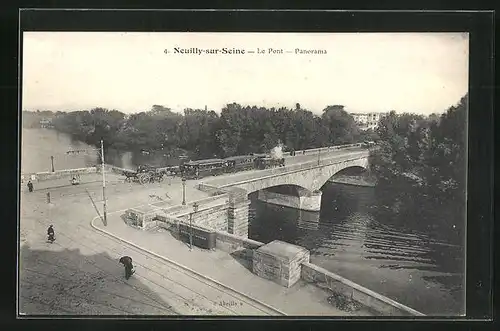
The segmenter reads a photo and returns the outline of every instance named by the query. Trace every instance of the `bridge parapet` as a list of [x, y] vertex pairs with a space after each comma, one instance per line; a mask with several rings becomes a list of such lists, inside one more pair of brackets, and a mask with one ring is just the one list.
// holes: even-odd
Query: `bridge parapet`
[[[347, 163], [354, 161], [358, 161], [361, 159], [365, 159], [369, 156], [369, 151], [360, 151], [349, 155], [341, 156], [333, 156], [322, 159], [319, 161], [310, 161], [303, 163], [295, 164], [279, 168], [275, 168], [256, 171], [248, 175], [248, 178], [235, 182], [221, 183], [221, 179], [216, 179], [204, 184], [200, 185], [200, 189], [205, 191], [206, 190], [214, 192], [232, 187], [236, 187], [239, 185], [246, 184], [253, 182], [264, 180], [275, 177], [288, 175], [309, 170], [313, 170], [322, 168], [336, 164]], [[227, 181], [231, 181], [231, 177], [227, 177]]]
[[294, 152], [298, 155], [307, 155], [314, 154], [318, 152], [332, 151], [345, 149], [364, 146], [364, 144], [362, 143], [354, 143], [356, 144], [336, 145], [318, 148], [310, 149], [296, 151]]

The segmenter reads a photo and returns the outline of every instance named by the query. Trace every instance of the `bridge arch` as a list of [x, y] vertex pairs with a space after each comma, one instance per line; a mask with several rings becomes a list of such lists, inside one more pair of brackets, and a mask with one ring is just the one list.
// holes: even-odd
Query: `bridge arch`
[[[234, 234], [248, 236], [248, 206], [250, 202], [247, 195], [258, 191], [259, 198], [267, 201], [280, 200], [278, 204], [285, 205], [291, 205], [301, 210], [320, 211], [322, 191], [320, 189], [331, 177], [345, 169], [369, 169], [369, 151], [356, 151], [349, 154], [333, 157], [316, 162], [312, 162], [293, 164], [282, 168], [270, 169], [256, 171], [244, 178], [229, 183], [224, 180], [216, 179], [207, 183], [199, 183], [199, 189], [209, 192], [225, 192], [229, 193], [228, 206], [228, 232]], [[293, 187], [300, 196], [283, 199], [275, 194], [267, 194], [266, 189], [281, 186]]]
[[358, 159], [349, 161], [349, 163], [344, 163], [344, 162], [336, 164], [330, 166], [326, 166], [322, 168], [314, 179], [311, 186], [311, 191], [316, 191], [323, 187], [326, 182], [331, 178], [348, 171], [356, 170], [360, 172], [369, 170], [368, 158], [360, 158]]
[[292, 196], [296, 196], [298, 197], [310, 194], [312, 192], [307, 188], [303, 187], [299, 185], [291, 184], [281, 184], [279, 185], [273, 186], [265, 188], [267, 191], [276, 193], [289, 195]]
[[302, 166], [291, 166], [291, 168], [285, 168], [265, 170], [256, 174], [262, 174], [258, 177], [256, 176], [247, 180], [224, 185], [218, 188], [224, 188], [237, 187], [244, 190], [249, 194], [265, 189], [277, 186], [290, 185], [300, 187], [305, 194], [317, 191], [334, 175], [345, 169], [352, 168], [362, 168], [368, 170], [369, 166], [368, 159], [368, 155], [360, 155], [358, 157], [331, 163], [317, 165], [313, 164]]

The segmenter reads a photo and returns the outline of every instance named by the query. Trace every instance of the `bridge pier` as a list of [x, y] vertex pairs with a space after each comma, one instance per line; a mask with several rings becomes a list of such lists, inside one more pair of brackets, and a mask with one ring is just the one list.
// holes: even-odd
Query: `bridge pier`
[[297, 209], [307, 211], [318, 212], [321, 208], [321, 202], [322, 192], [318, 190], [312, 192], [308, 190], [304, 189], [298, 189], [298, 196], [295, 194], [288, 194], [285, 192], [278, 192], [270, 190], [264, 189], [258, 192], [258, 199], [264, 202], [273, 204]]
[[306, 194], [299, 196], [300, 202], [299, 208], [300, 210], [311, 211], [320, 211], [321, 207], [321, 205], [322, 191], [318, 190], [316, 190], [312, 192], [307, 192]]
[[246, 191], [241, 189], [237, 190], [233, 189], [229, 194], [228, 209], [228, 227], [227, 231], [232, 234], [243, 237], [248, 238], [248, 220], [249, 208], [250, 202]]
[[248, 217], [250, 200], [245, 202], [234, 205], [230, 205], [228, 209], [228, 232], [235, 235], [242, 237], [248, 238]]

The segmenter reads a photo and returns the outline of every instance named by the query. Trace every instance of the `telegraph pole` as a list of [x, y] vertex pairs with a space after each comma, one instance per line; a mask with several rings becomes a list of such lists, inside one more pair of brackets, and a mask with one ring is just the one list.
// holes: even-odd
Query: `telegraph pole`
[[102, 171], [102, 177], [103, 181], [102, 185], [103, 189], [103, 207], [104, 223], [105, 227], [107, 224], [107, 208], [106, 203], [105, 184], [105, 163], [104, 154], [103, 141], [101, 138], [101, 151]]
[[[106, 227], [107, 223], [107, 210], [106, 201], [105, 186], [106, 188], [105, 181], [105, 165], [104, 152], [103, 141], [101, 138], [101, 145], [100, 149], [96, 148], [97, 149], [71, 150], [67, 151], [66, 154], [72, 154], [87, 153], [91, 150], [95, 152], [97, 151], [100, 154], [101, 158], [102, 184], [103, 192], [103, 213], [104, 217], [103, 222]], [[96, 168], [98, 167], [97, 165]]]

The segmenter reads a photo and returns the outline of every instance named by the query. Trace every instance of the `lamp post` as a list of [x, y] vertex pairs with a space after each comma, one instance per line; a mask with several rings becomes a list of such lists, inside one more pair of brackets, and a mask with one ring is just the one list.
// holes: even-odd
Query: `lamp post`
[[54, 165], [54, 156], [51, 156], [51, 171], [54, 172], [55, 172]]
[[185, 196], [185, 194], [186, 180], [183, 176], [182, 181], [183, 190], [182, 199], [182, 205], [186, 205]]
[[199, 205], [195, 202], [193, 205], [193, 213], [190, 213], [190, 251], [192, 248], [192, 243], [193, 231], [192, 220], [193, 214], [197, 212], [198, 210]]

